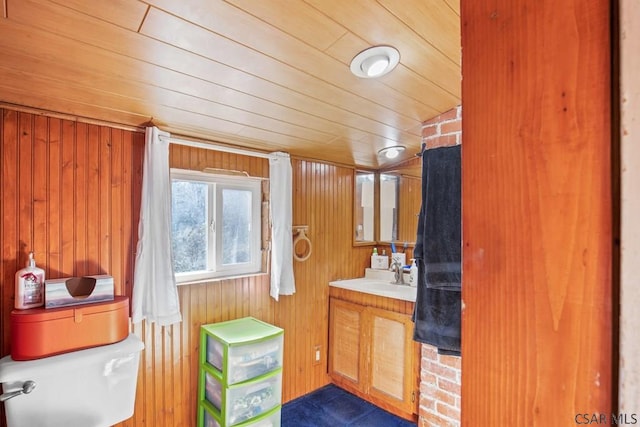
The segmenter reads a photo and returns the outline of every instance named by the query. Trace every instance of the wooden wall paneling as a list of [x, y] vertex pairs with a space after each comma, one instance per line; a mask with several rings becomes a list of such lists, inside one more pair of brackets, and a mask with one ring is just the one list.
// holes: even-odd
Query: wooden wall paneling
[[[119, 130], [113, 129], [109, 132], [109, 137], [111, 152], [111, 190], [112, 194], [111, 203], [111, 253], [110, 274], [119, 279], [123, 276], [122, 275], [122, 260], [119, 256], [123, 245], [122, 237], [124, 217], [123, 216], [123, 183], [125, 179], [124, 163], [125, 149]], [[118, 280], [116, 286], [119, 292], [122, 284], [120, 280]]]
[[75, 262], [74, 270], [71, 274], [78, 276], [87, 274], [87, 219], [89, 204], [87, 203], [87, 177], [88, 155], [87, 124], [83, 123], [76, 123], [75, 144], [74, 179], [75, 183], [73, 191], [73, 195], [75, 202], [73, 203], [74, 213], [74, 219], [73, 223], [74, 227], [74, 251], [73, 258]]
[[61, 152], [62, 144], [61, 140], [62, 130], [62, 121], [54, 118], [48, 118], [48, 125], [47, 140], [48, 150], [47, 167], [46, 171], [49, 188], [47, 198], [47, 229], [48, 233], [47, 242], [47, 255], [45, 267], [45, 277], [60, 277], [61, 265], [61, 218], [62, 190], [60, 185], [61, 179]]
[[[416, 177], [400, 176], [399, 193], [399, 209], [398, 232], [398, 240], [404, 242], [415, 243], [416, 237], [418, 217], [421, 205], [421, 179]], [[407, 256], [407, 263], [409, 263], [409, 256]]]
[[26, 264], [28, 251], [33, 250], [33, 243], [34, 233], [32, 220], [33, 212], [33, 170], [32, 166], [33, 146], [32, 142], [33, 130], [33, 115], [20, 113], [18, 121], [18, 151], [17, 166], [18, 170], [17, 179], [18, 203], [17, 217], [18, 223], [18, 233], [20, 237], [19, 245], [20, 250], [17, 255], [18, 264], [19, 268]]
[[[316, 336], [309, 333], [310, 324], [308, 322], [318, 318], [313, 316], [315, 307], [307, 305], [312, 301], [313, 286], [323, 286], [315, 281], [322, 276], [322, 269], [327, 261], [317, 240], [316, 243], [316, 263], [317, 269], [315, 277], [309, 277], [307, 268], [309, 264], [295, 262], [295, 270], [300, 279], [296, 286], [300, 289], [300, 298], [295, 305], [295, 310], [300, 311], [297, 317], [303, 321], [296, 324], [295, 337], [303, 337], [301, 341], [296, 341], [296, 366], [303, 366], [309, 352], [309, 347], [314, 345], [310, 343], [315, 340]], [[305, 221], [300, 222], [307, 225], [314, 230], [312, 237], [319, 231], [324, 232], [322, 225], [318, 220], [318, 215], [324, 215], [324, 211], [318, 202], [321, 183], [315, 178], [322, 165], [305, 161], [305, 165], [308, 169], [307, 173], [297, 179], [304, 179], [306, 186], [306, 191], [301, 194], [302, 201], [301, 212], [305, 213]], [[291, 376], [293, 381], [291, 390], [306, 388], [311, 374], [308, 367], [300, 376]], [[303, 312], [302, 307], [308, 307]]]
[[196, 411], [191, 402], [197, 402], [197, 394], [198, 376], [197, 378], [200, 345], [198, 341], [198, 335], [193, 335], [193, 328], [191, 304], [191, 295], [192, 287], [188, 286], [181, 286], [179, 289], [179, 295], [182, 317], [180, 337], [181, 336], [179, 353], [181, 357], [180, 370], [178, 374], [178, 383], [180, 390], [176, 393], [177, 405], [175, 410], [176, 416], [183, 419], [185, 425], [195, 425], [196, 417]]
[[[192, 348], [195, 351], [191, 358], [191, 366], [190, 368], [192, 385], [191, 394], [193, 400], [190, 401], [192, 407], [191, 411], [196, 412], [197, 396], [198, 373], [200, 344], [199, 339], [200, 325], [208, 323], [208, 319], [213, 319], [207, 317], [206, 308], [207, 303], [211, 304], [216, 302], [211, 300], [207, 300], [207, 284], [190, 285], [191, 305], [190, 303], [191, 317], [186, 319], [191, 325], [190, 335]], [[193, 384], [196, 385], [194, 389]]]
[[[2, 355], [9, 353], [9, 314], [13, 304], [13, 277], [19, 265], [17, 258], [23, 241], [27, 248], [38, 247], [36, 257], [50, 278], [76, 274], [108, 273], [114, 276], [119, 292], [131, 295], [141, 189], [144, 137], [142, 133], [3, 109], [0, 123], [1, 189], [2, 194], [0, 236], [3, 260], [1, 265]], [[368, 262], [369, 248], [353, 248], [351, 235], [353, 192], [353, 169], [293, 158], [294, 182], [294, 220], [296, 224], [308, 225], [314, 252], [308, 261], [294, 264], [298, 290], [294, 296], [282, 296], [278, 303], [269, 298], [269, 276], [265, 275], [184, 286], [178, 288], [183, 318], [181, 325], [163, 328], [143, 323], [132, 325], [132, 332], [144, 340], [134, 416], [119, 426], [155, 425], [160, 426], [191, 425], [195, 424], [200, 325], [251, 315], [285, 328], [285, 370], [283, 398], [285, 402], [327, 384], [328, 282], [335, 279], [361, 276]], [[244, 170], [255, 176], [268, 177], [268, 161], [172, 145], [170, 152], [171, 166], [183, 168], [223, 167]], [[322, 345], [321, 364], [313, 364], [314, 345]]]
[[112, 155], [111, 144], [107, 130], [103, 128], [95, 129], [97, 140], [93, 142], [98, 144], [100, 169], [98, 173], [100, 197], [99, 206], [99, 229], [100, 243], [98, 260], [101, 267], [109, 266], [111, 263], [111, 252], [110, 248], [112, 200], [110, 196], [112, 163], [111, 159]]
[[160, 424], [155, 419], [155, 415], [158, 409], [156, 407], [156, 395], [154, 385], [155, 381], [162, 374], [156, 368], [154, 361], [155, 348], [154, 347], [154, 337], [153, 326], [141, 321], [142, 333], [142, 338], [145, 344], [145, 348], [141, 355], [140, 366], [145, 370], [144, 383], [137, 385], [143, 387], [143, 401], [136, 401], [136, 408], [142, 408], [141, 414], [144, 421], [150, 424]]
[[2, 140], [0, 146], [2, 157], [2, 170], [0, 171], [2, 184], [0, 188], [2, 195], [0, 201], [2, 209], [2, 221], [0, 237], [2, 238], [2, 265], [2, 311], [2, 346], [3, 354], [8, 346], [10, 338], [8, 325], [9, 321], [9, 313], [14, 305], [14, 283], [15, 273], [18, 269], [17, 250], [18, 243], [17, 208], [17, 171], [16, 162], [18, 142], [17, 133], [17, 121], [18, 115], [15, 111], [7, 110], [2, 110]]
[[[14, 171], [14, 169], [8, 167], [10, 162], [6, 160], [10, 157], [6, 146], [12, 140], [9, 123], [9, 112], [0, 108], [0, 217], [2, 221], [0, 224], [0, 242], [3, 243], [0, 247], [0, 254], [2, 257], [2, 263], [0, 263], [0, 283], [5, 285], [1, 286], [0, 293], [0, 341], [0, 349], [4, 349], [10, 339], [9, 328], [7, 327], [9, 316], [9, 307], [13, 307], [13, 297], [14, 293], [13, 286], [6, 285], [6, 283], [14, 283], [6, 278], [9, 276], [9, 271], [15, 271], [15, 256], [10, 255], [11, 245], [4, 243], [10, 241], [8, 230], [14, 224], [7, 219], [16, 216], [10, 215], [10, 210], [9, 206], [13, 203], [13, 198], [9, 204], [10, 197], [9, 184], [15, 182], [14, 178], [15, 174], [9, 178], [9, 171]], [[0, 409], [0, 419], [4, 419], [4, 404]], [[14, 226], [12, 233], [15, 234], [16, 230]]]
[[179, 324], [176, 324], [168, 326], [162, 327], [163, 337], [163, 352], [162, 357], [165, 362], [163, 371], [163, 377], [164, 385], [163, 394], [164, 398], [163, 405], [165, 416], [165, 425], [174, 427], [177, 423], [175, 419], [176, 402], [180, 400], [178, 393], [179, 389], [178, 383], [180, 382], [176, 377], [177, 370], [176, 369], [179, 362], [179, 355], [177, 358], [174, 351], [179, 351]]
[[47, 227], [47, 215], [48, 183], [47, 174], [48, 164], [47, 160], [48, 136], [47, 118], [43, 116], [34, 116], [33, 139], [33, 155], [32, 164], [33, 186], [32, 192], [33, 196], [32, 202], [33, 208], [33, 226], [34, 230], [33, 245], [33, 249], [35, 253], [40, 255], [35, 261], [41, 265], [45, 265], [46, 261], [48, 232]]
[[[338, 172], [337, 167], [324, 163], [318, 163], [319, 174], [314, 177], [316, 184], [316, 197], [313, 205], [310, 209], [318, 214], [315, 223], [316, 231], [313, 235], [315, 247], [318, 252], [319, 265], [315, 264], [315, 270], [321, 269], [322, 275], [315, 278], [313, 272], [309, 267], [313, 264], [299, 263], [304, 264], [306, 268], [307, 284], [312, 291], [310, 301], [316, 302], [313, 305], [314, 311], [313, 315], [306, 325], [307, 330], [312, 339], [308, 341], [304, 354], [306, 363], [310, 363], [312, 381], [307, 384], [307, 388], [313, 388], [317, 384], [327, 383], [327, 379], [325, 375], [326, 368], [320, 371], [314, 361], [315, 357], [314, 350], [317, 345], [322, 347], [321, 364], [326, 367], [327, 353], [326, 342], [328, 335], [328, 283], [334, 266], [344, 261], [338, 258], [335, 254], [344, 253], [335, 246], [340, 241], [339, 230], [336, 218], [346, 218], [341, 215], [340, 207], [335, 204], [335, 195], [334, 190], [338, 183]], [[318, 238], [318, 230], [327, 235], [329, 239]], [[349, 239], [349, 234], [341, 236]]]
[[137, 232], [135, 235], [133, 230], [138, 228], [139, 210], [135, 211], [133, 209], [132, 197], [134, 185], [135, 171], [133, 164], [134, 158], [141, 160], [143, 158], [134, 156], [134, 153], [138, 148], [143, 149], [143, 143], [138, 146], [134, 140], [132, 132], [123, 131], [122, 129], [112, 129], [121, 136], [123, 147], [123, 168], [121, 201], [122, 215], [123, 220], [121, 233], [122, 235], [121, 248], [119, 260], [121, 264], [121, 269], [120, 290], [121, 294], [127, 294], [134, 274], [134, 263], [129, 255], [135, 251], [134, 246], [137, 242]]
[[[87, 225], [85, 229], [86, 241], [86, 255], [84, 259], [84, 268], [81, 274], [96, 274], [103, 273], [99, 266], [100, 232], [100, 183], [99, 179], [100, 163], [100, 148], [98, 134], [99, 127], [95, 125], [83, 124], [79, 123], [78, 130], [78, 137], [82, 136], [88, 148], [88, 150], [84, 164], [86, 171], [83, 179], [86, 183], [86, 189], [84, 197], [86, 201], [86, 221]], [[120, 295], [130, 295], [124, 288]], [[126, 251], [123, 255], [129, 255]]]
[[567, 0], [514, 2], [498, 0], [489, 7], [485, 2], [462, 1], [463, 93], [464, 105], [462, 167], [463, 246], [462, 393], [462, 426], [515, 424], [533, 426], [564, 426], [581, 422], [575, 414], [612, 414], [612, 305], [611, 112], [610, 1], [599, 0], [586, 3]]
[[127, 282], [125, 288], [125, 295], [131, 295], [133, 284], [133, 278], [135, 262], [137, 252], [137, 248], [139, 225], [139, 215], [141, 203], [142, 184], [143, 174], [143, 162], [145, 146], [145, 135], [142, 133], [131, 132], [131, 136], [136, 148], [132, 151], [131, 164], [133, 168], [131, 194], [131, 206], [133, 218], [131, 224], [132, 228], [131, 233], [130, 250], [128, 254], [128, 258], [130, 267], [127, 271]]
[[61, 146], [61, 179], [59, 183], [60, 187], [61, 200], [60, 211], [60, 232], [61, 250], [60, 254], [61, 258], [60, 269], [58, 273], [58, 277], [66, 277], [74, 275], [74, 268], [75, 264], [74, 255], [74, 224], [75, 220], [74, 213], [75, 197], [74, 199], [75, 175], [75, 122], [64, 120], [62, 123]]

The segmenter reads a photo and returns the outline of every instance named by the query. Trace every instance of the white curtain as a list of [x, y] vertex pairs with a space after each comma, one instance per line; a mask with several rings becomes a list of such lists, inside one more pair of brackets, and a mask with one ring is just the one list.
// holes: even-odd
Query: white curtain
[[[181, 321], [179, 301], [173, 267], [173, 259], [171, 241], [171, 185], [169, 163], [169, 134], [154, 127], [146, 127], [145, 154], [144, 152], [142, 191], [139, 225], [139, 237], [136, 256], [132, 300], [132, 323], [138, 323], [145, 319], [149, 323], [155, 322], [161, 326], [169, 325]], [[167, 137], [161, 141], [160, 136]]]
[[269, 161], [270, 167], [270, 211], [272, 244], [271, 253], [271, 281], [270, 295], [276, 300], [282, 295], [292, 295], [295, 291], [295, 284], [293, 270], [292, 216], [292, 170], [289, 154], [278, 152], [273, 154]]

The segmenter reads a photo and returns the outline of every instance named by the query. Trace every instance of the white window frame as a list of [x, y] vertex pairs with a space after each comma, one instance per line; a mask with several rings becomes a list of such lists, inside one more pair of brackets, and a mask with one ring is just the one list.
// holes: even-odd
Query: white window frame
[[[178, 180], [208, 183], [208, 196], [207, 221], [209, 225], [207, 270], [192, 272], [175, 273], [177, 284], [183, 284], [227, 277], [262, 273], [262, 229], [261, 207], [262, 191], [262, 179], [258, 178], [243, 176], [223, 175], [197, 171], [171, 168], [171, 181]], [[250, 261], [247, 263], [227, 265], [222, 265], [222, 219], [222, 203], [220, 203], [224, 189], [231, 189], [251, 191], [251, 219], [250, 230], [251, 240]]]

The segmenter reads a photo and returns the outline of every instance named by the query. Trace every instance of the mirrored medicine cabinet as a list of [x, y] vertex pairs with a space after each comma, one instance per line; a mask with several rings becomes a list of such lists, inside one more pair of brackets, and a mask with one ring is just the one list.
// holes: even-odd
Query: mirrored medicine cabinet
[[412, 247], [416, 237], [417, 221], [421, 203], [420, 178], [409, 174], [403, 174], [401, 170], [375, 172], [371, 171], [355, 170], [354, 213], [354, 245], [370, 245], [393, 242], [402, 244], [407, 243]]

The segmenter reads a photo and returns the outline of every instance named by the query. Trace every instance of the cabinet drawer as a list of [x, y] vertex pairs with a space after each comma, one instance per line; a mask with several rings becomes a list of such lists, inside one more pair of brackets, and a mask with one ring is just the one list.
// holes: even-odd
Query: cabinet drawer
[[208, 410], [206, 408], [203, 404], [200, 407], [201, 414], [200, 415], [202, 422], [202, 423], [198, 425], [201, 427], [221, 427], [219, 423], [217, 421], [212, 413]]
[[200, 360], [203, 365], [216, 369], [220, 378], [225, 386], [239, 383], [274, 371], [283, 367], [283, 329], [251, 317], [247, 317], [228, 321], [201, 326], [201, 337]]
[[[282, 367], [283, 351], [283, 333], [262, 341], [245, 344], [232, 345], [226, 346], [221, 342], [212, 336], [207, 336], [207, 343], [206, 362], [222, 372], [223, 378], [226, 376], [226, 381], [229, 385], [238, 383], [253, 378], [257, 377]], [[226, 348], [228, 353], [226, 360], [224, 357], [224, 352]]]
[[[281, 406], [279, 406], [266, 413], [262, 414], [262, 415], [242, 423], [234, 425], [234, 427], [281, 427]], [[209, 411], [205, 405], [201, 405], [201, 415], [203, 422], [202, 427], [221, 427], [216, 418], [216, 414]]]
[[281, 405], [282, 376], [280, 370], [253, 380], [225, 387], [215, 374], [206, 369], [202, 371], [205, 387], [203, 399], [212, 406], [220, 416], [223, 425], [235, 425], [259, 416]]

